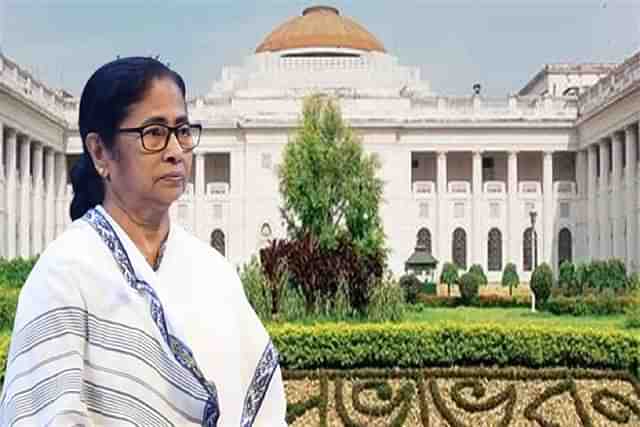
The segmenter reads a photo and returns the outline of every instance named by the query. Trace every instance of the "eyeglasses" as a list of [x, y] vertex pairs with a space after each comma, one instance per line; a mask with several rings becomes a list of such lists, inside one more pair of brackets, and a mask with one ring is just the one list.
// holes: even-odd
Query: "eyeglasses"
[[162, 152], [167, 146], [172, 133], [175, 135], [178, 142], [184, 152], [190, 152], [198, 145], [202, 129], [201, 124], [192, 124], [186, 123], [175, 127], [162, 124], [150, 124], [145, 126], [134, 128], [124, 128], [118, 129], [119, 132], [132, 133], [138, 133], [143, 147], [147, 152]]

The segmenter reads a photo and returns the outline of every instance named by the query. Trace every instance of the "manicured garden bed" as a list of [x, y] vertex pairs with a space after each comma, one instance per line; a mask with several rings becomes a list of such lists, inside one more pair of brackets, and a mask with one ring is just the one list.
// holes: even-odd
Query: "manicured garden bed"
[[466, 426], [535, 426], [550, 427], [640, 425], [640, 386], [636, 378], [626, 372], [586, 370], [554, 369], [531, 370], [522, 368], [490, 369], [466, 368], [462, 369], [435, 368], [431, 369], [284, 371], [288, 403], [287, 420], [292, 427], [313, 426], [447, 426], [459, 427]]

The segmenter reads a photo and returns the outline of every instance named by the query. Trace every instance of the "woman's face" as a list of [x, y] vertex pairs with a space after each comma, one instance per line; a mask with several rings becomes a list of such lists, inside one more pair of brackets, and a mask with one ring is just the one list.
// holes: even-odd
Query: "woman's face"
[[[193, 152], [184, 153], [173, 133], [167, 146], [163, 151], [150, 153], [143, 148], [139, 133], [116, 133], [114, 150], [107, 164], [110, 177], [106, 192], [111, 191], [113, 196], [127, 207], [139, 210], [149, 208], [166, 209], [182, 194], [191, 171]], [[141, 101], [130, 106], [128, 114], [119, 128], [135, 128], [153, 124], [163, 124], [174, 127], [188, 122], [185, 101], [179, 87], [170, 78], [160, 78], [152, 81], [151, 86]]]

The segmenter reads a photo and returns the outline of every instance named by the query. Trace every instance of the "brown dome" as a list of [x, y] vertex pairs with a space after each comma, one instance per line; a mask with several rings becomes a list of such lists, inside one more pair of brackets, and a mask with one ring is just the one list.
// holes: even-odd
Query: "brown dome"
[[270, 33], [256, 49], [256, 53], [302, 48], [347, 48], [360, 50], [386, 52], [384, 46], [370, 33], [363, 27], [351, 19], [341, 16], [336, 8], [325, 6], [314, 6], [304, 10], [301, 16], [290, 19]]

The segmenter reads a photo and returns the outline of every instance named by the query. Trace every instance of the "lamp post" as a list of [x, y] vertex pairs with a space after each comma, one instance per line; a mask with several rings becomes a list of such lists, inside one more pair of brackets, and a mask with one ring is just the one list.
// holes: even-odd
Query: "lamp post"
[[[531, 228], [532, 232], [533, 248], [533, 272], [537, 267], [537, 233], [535, 227], [535, 223], [537, 215], [536, 211], [532, 210], [530, 212]], [[535, 303], [535, 296], [530, 285], [531, 297], [531, 308], [532, 312], [536, 312]], [[531, 285], [531, 278], [530, 283]]]

